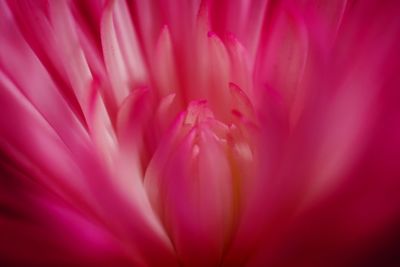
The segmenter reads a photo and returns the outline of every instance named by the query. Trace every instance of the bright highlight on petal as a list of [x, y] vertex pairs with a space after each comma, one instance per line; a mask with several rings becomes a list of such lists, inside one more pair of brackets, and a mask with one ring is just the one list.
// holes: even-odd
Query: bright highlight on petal
[[358, 0], [264, 0], [259, 1], [237, 0], [144, 1], [134, 0], [3, 0], [0, 6], [0, 266], [255, 266], [400, 266], [398, 257], [400, 205], [400, 130], [399, 79], [400, 4], [395, 1]]

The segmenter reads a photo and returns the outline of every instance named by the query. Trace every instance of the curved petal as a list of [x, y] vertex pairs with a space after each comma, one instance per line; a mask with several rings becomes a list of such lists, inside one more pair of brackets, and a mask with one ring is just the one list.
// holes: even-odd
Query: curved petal
[[178, 256], [185, 265], [196, 266], [216, 266], [220, 262], [230, 231], [232, 216], [232, 185], [230, 168], [226, 156], [227, 151], [224, 142], [215, 135], [207, 121], [209, 117], [202, 103], [192, 103], [184, 117], [178, 121], [178, 131], [173, 131], [171, 138], [160, 150], [150, 164], [158, 170], [150, 169], [146, 176], [148, 189], [153, 200], [154, 206], [163, 222], [172, 240]]

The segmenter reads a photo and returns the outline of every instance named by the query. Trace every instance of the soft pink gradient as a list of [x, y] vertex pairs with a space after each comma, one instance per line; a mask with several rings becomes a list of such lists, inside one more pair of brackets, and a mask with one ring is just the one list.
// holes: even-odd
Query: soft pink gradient
[[177, 1], [157, 0], [110, 1], [102, 0], [3, 0], [0, 6], [0, 266], [156, 266], [235, 266], [262, 267], [399, 266], [400, 223], [400, 2], [371, 0], [204, 0]]

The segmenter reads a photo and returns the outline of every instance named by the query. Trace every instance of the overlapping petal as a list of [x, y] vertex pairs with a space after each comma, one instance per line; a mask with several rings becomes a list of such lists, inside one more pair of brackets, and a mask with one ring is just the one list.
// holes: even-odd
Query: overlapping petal
[[244, 1], [127, 1], [75, 0], [53, 1], [8, 0], [0, 3], [0, 240], [0, 263], [6, 266], [34, 265], [49, 266], [312, 266], [391, 266], [398, 242], [399, 203], [400, 113], [398, 102], [400, 58], [397, 49], [400, 33], [399, 4], [394, 1], [324, 1], [320, 0]]

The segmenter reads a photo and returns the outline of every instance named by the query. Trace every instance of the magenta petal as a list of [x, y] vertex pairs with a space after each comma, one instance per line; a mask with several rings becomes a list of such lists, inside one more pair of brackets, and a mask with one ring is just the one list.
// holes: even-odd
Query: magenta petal
[[[232, 205], [232, 181], [228, 162], [225, 157], [225, 145], [218, 140], [208, 124], [207, 119], [211, 119], [202, 103], [193, 103], [184, 119], [177, 122], [178, 129], [171, 133], [170, 140], [166, 140], [166, 145], [162, 145], [151, 163], [145, 179], [154, 205], [172, 240], [178, 255], [184, 263], [193, 266], [215, 265], [221, 259], [226, 240], [229, 236]], [[186, 166], [181, 165], [182, 160], [190, 160]], [[189, 125], [195, 123], [194, 127]]]
[[7, 0], [0, 2], [0, 266], [7, 266], [281, 266], [398, 266], [400, 195], [400, 107], [399, 103], [400, 67], [400, 3], [393, 1], [365, 0], [260, 0], [181, 0], [84, 0]]

